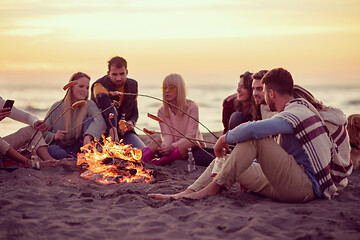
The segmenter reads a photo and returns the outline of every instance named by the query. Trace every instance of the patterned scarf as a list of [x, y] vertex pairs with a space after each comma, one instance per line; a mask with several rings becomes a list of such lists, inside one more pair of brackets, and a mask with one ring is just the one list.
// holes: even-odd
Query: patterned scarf
[[293, 127], [297, 138], [300, 142], [311, 164], [312, 169], [318, 183], [323, 192], [325, 197], [329, 199], [333, 196], [337, 195], [337, 188], [334, 183], [330, 171], [331, 161], [333, 158], [335, 150], [327, 129], [320, 115], [314, 107], [304, 99], [295, 99], [286, 104], [284, 110], [277, 115], [288, 121]]

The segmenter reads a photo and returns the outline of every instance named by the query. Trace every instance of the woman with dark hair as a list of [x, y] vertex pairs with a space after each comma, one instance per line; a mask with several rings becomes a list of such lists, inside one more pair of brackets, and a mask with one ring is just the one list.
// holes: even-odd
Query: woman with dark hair
[[249, 72], [244, 72], [246, 73], [240, 75], [240, 81], [238, 82], [237, 93], [234, 94], [226, 98], [223, 102], [222, 120], [224, 127], [223, 133], [225, 134], [228, 130], [233, 128], [242, 123], [252, 120], [252, 115], [255, 110], [255, 105], [252, 96], [252, 76], [253, 74]]
[[[245, 122], [251, 121], [256, 119], [255, 117], [257, 112], [255, 102], [253, 96], [252, 84], [253, 80], [252, 78], [253, 74], [249, 72], [244, 72], [246, 73], [240, 75], [240, 80], [237, 87], [237, 93], [234, 94], [228, 97], [223, 101], [223, 105], [222, 120], [224, 127], [223, 134], [241, 124]], [[196, 164], [204, 166], [208, 166], [213, 160], [210, 156], [215, 154], [213, 148], [204, 148], [209, 154], [208, 154], [201, 149], [197, 147], [193, 148], [193, 153], [195, 160]]]
[[[49, 145], [49, 153], [56, 159], [61, 159], [67, 157], [75, 157], [78, 152], [80, 152], [80, 147], [89, 143], [95, 138], [98, 140], [106, 129], [105, 121], [96, 104], [92, 100], [88, 100], [90, 78], [86, 73], [79, 72], [72, 75], [69, 82], [69, 83], [77, 81], [77, 84], [73, 85], [67, 90], [68, 92], [63, 102], [56, 102], [49, 110], [47, 115], [51, 114], [46, 122], [50, 129], [43, 133], [45, 140]], [[71, 107], [79, 101], [87, 101], [84, 105], [75, 108]], [[57, 107], [59, 103], [61, 105]], [[88, 118], [88, 121], [84, 123]]]

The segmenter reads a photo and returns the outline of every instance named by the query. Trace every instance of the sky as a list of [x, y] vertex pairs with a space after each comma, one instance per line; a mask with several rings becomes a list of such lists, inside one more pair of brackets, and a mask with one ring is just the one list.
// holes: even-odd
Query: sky
[[114, 56], [123, 56], [128, 62], [129, 77], [136, 79], [142, 86], [159, 86], [165, 76], [171, 73], [178, 73], [183, 76], [188, 85], [219, 85], [236, 86], [240, 74], [246, 71], [256, 72], [260, 70], [281, 67], [288, 69], [292, 74], [296, 83], [320, 85], [325, 84], [360, 84], [360, 0], [304, 0], [300, 1], [282, 0], [180, 0], [49, 0], [0, 0], [0, 84], [45, 84], [64, 85], [74, 72], [81, 71], [88, 73], [95, 80], [106, 74], [108, 60]]

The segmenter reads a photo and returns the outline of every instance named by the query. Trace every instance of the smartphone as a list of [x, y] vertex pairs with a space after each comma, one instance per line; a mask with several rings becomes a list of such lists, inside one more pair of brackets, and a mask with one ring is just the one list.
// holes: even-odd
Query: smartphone
[[8, 110], [5, 111], [11, 111], [12, 108], [14, 103], [14, 100], [6, 100], [5, 104], [4, 104], [3, 108], [11, 108]]

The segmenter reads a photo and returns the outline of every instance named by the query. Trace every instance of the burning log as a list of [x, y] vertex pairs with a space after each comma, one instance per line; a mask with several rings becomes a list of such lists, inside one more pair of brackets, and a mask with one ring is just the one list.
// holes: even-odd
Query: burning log
[[100, 142], [93, 142], [81, 148], [82, 152], [77, 155], [78, 159], [77, 164], [80, 165], [84, 164], [87, 165], [87, 170], [80, 176], [103, 184], [125, 182], [149, 182], [153, 178], [150, 172], [145, 169], [141, 160], [142, 154], [141, 150], [133, 148], [129, 145], [125, 145], [122, 143], [116, 143], [111, 141], [111, 138], [107, 138], [103, 137], [103, 142], [101, 145], [102, 150], [98, 151], [96, 146]]

